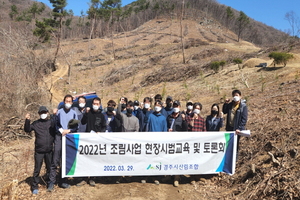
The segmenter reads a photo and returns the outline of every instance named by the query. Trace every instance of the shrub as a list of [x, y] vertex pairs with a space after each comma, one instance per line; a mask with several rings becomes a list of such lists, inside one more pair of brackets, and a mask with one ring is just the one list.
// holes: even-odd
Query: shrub
[[216, 74], [219, 70], [220, 66], [220, 62], [216, 61], [212, 62], [210, 65], [210, 67]]
[[232, 61], [236, 64], [241, 64], [243, 62], [242, 59], [238, 58], [236, 58]]
[[292, 54], [281, 52], [271, 52], [268, 57], [275, 60], [273, 61], [274, 65], [274, 68], [276, 64], [284, 64], [284, 68], [285, 67], [287, 63], [290, 59], [294, 58]]

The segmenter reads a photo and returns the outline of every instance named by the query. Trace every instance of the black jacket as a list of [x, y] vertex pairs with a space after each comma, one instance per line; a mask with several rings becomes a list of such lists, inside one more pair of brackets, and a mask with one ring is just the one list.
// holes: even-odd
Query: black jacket
[[167, 125], [168, 129], [170, 129], [172, 124], [173, 120], [175, 120], [172, 128], [173, 132], [177, 132], [188, 131], [188, 125], [185, 119], [184, 121], [180, 112], [176, 119], [171, 115], [170, 114], [167, 118]]
[[25, 121], [24, 130], [26, 132], [30, 132], [33, 130], [35, 133], [35, 151], [40, 153], [44, 153], [51, 152], [53, 149], [53, 145], [55, 134], [55, 127], [56, 123], [55, 116], [51, 116], [51, 119], [45, 120], [40, 119], [35, 121], [31, 124], [30, 125], [30, 120], [26, 119]]
[[87, 124], [86, 127], [86, 132], [91, 132], [92, 130], [96, 132], [105, 132], [106, 130], [106, 121], [104, 116], [101, 112], [100, 110], [96, 111], [95, 112], [92, 108], [88, 113], [84, 113], [82, 120], [81, 118], [81, 122], [83, 125]]

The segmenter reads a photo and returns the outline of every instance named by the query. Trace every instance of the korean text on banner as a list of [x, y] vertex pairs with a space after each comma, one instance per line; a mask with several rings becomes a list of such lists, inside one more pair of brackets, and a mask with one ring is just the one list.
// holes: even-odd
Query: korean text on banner
[[235, 170], [236, 148], [237, 136], [232, 132], [127, 132], [125, 133], [82, 133], [68, 134], [63, 138], [62, 147], [62, 177], [69, 177], [106, 176], [130, 176], [153, 175], [171, 175], [194, 174], [214, 174], [220, 172], [234, 174]]

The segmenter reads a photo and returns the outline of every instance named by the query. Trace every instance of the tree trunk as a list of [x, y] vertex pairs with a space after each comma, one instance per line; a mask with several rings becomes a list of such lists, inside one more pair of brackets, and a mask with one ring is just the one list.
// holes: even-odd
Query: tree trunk
[[183, 41], [183, 33], [182, 22], [184, 14], [184, 0], [182, 2], [182, 7], [180, 21], [180, 27], [181, 41], [182, 52], [183, 60], [183, 64], [184, 64], [186, 63], [185, 58], [184, 44]]

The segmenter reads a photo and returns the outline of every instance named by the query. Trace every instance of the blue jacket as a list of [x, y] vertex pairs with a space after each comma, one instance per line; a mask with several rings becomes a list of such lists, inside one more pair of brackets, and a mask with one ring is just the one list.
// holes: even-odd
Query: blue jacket
[[151, 132], [167, 132], [167, 124], [166, 117], [160, 113], [154, 112], [150, 114], [148, 120], [148, 131]]
[[223, 118], [214, 118], [214, 121], [213, 119], [212, 121], [213, 117], [214, 116], [211, 115], [207, 116], [206, 121], [206, 131], [220, 131], [220, 128], [223, 127]]
[[161, 114], [165, 116], [165, 118], [166, 118], [173, 113], [173, 108], [163, 107], [161, 111]]
[[153, 110], [147, 111], [149, 110], [143, 109], [141, 109], [139, 113], [138, 111], [136, 116], [139, 120], [139, 124], [140, 128], [139, 132], [147, 132], [149, 127], [148, 126], [148, 122], [149, 116], [152, 112], [153, 114]]

